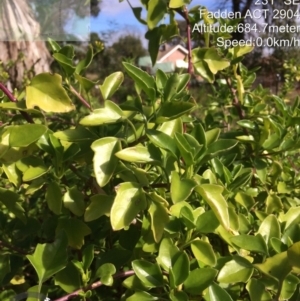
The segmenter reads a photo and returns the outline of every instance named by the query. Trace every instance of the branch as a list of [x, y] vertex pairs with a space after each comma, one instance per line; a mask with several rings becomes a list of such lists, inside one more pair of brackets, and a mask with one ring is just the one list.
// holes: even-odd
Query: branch
[[[17, 99], [14, 96], [7, 88], [4, 84], [0, 82], [0, 90], [2, 90], [6, 95], [11, 102], [17, 103]], [[28, 123], [34, 123], [33, 119], [32, 118], [27, 112], [21, 111], [20, 112], [25, 119]]]
[[226, 76], [226, 81], [229, 88], [231, 92], [233, 99], [232, 105], [233, 103], [233, 105], [237, 110], [240, 120], [245, 119], [245, 114], [242, 108], [241, 103], [240, 103], [236, 94], [236, 90], [233, 87], [231, 83], [231, 80], [227, 77]]
[[93, 111], [90, 104], [75, 90], [73, 86], [70, 85], [70, 90], [81, 102], [81, 103], [91, 111]]
[[[188, 72], [191, 76], [194, 73], [192, 61], [192, 53], [191, 55], [192, 50], [191, 31], [191, 26], [188, 14], [188, 11], [186, 5], [183, 10], [178, 9], [174, 10], [182, 17], [183, 17], [186, 22], [187, 27], [186, 32], [187, 30], [187, 40], [188, 58]], [[189, 81], [188, 88], [190, 87], [190, 83]]]
[[0, 241], [0, 249], [6, 248], [19, 254], [26, 255], [29, 253], [27, 252], [26, 251], [22, 249], [12, 245], [8, 243], [1, 240]]
[[[82, 293], [86, 291], [95, 289], [103, 285], [104, 284], [100, 281], [97, 281], [87, 287], [83, 289], [81, 289], [69, 294], [55, 300], [53, 301], [67, 301], [74, 297], [75, 297]], [[122, 272], [118, 273], [112, 276], [115, 279], [123, 278], [134, 275], [136, 273], [132, 270], [128, 270], [130, 271]]]

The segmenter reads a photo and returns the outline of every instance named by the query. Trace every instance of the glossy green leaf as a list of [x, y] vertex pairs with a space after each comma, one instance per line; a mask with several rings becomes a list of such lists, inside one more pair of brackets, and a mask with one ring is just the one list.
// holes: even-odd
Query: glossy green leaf
[[26, 220], [25, 211], [19, 202], [20, 200], [20, 195], [10, 190], [4, 189], [5, 188], [0, 188], [0, 200], [8, 210], [10, 212], [20, 219], [23, 223], [26, 223]]
[[280, 299], [285, 300], [290, 300], [294, 294], [297, 288], [300, 281], [298, 277], [292, 274], [289, 274], [284, 280], [282, 286], [280, 294]]
[[235, 197], [236, 202], [240, 203], [242, 206], [249, 210], [250, 209], [254, 206], [255, 202], [254, 198], [251, 196], [243, 192], [238, 192]]
[[140, 211], [146, 209], [146, 201], [144, 192], [141, 187], [140, 184], [132, 182], [126, 182], [120, 184], [117, 189], [117, 193], [112, 207], [110, 215], [111, 223], [112, 227], [115, 231], [123, 229], [124, 227], [128, 227], [133, 220]]
[[156, 27], [151, 30], [148, 30], [145, 35], [145, 38], [149, 41], [148, 44], [148, 51], [150, 55], [153, 67], [155, 65], [157, 58], [161, 41], [163, 34], [163, 32], [162, 27], [166, 25], [161, 25], [158, 27]]
[[212, 247], [208, 242], [200, 240], [196, 240], [192, 242], [191, 247], [193, 253], [195, 257], [198, 261], [200, 261], [206, 265], [211, 266], [215, 266], [217, 261], [217, 260], [216, 256]]
[[159, 300], [159, 298], [151, 295], [151, 294], [148, 293], [143, 291], [139, 291], [141, 292], [136, 292], [128, 298], [127, 297], [126, 301], [152, 301]]
[[79, 74], [88, 67], [92, 63], [93, 55], [93, 47], [90, 45], [89, 44], [85, 58], [82, 60], [77, 64], [75, 72]]
[[181, 284], [188, 278], [190, 271], [190, 264], [189, 259], [186, 253], [182, 251], [174, 255], [172, 259], [172, 267], [170, 270], [170, 279], [171, 285], [174, 284], [174, 288]]
[[94, 141], [91, 147], [95, 154], [94, 153], [93, 161], [94, 171], [98, 185], [103, 188], [109, 181], [113, 175], [119, 160], [115, 155], [121, 148], [120, 142], [118, 138], [112, 137], [107, 137]]
[[291, 266], [294, 268], [296, 268], [298, 273], [299, 273], [300, 269], [300, 260], [299, 262], [300, 254], [300, 242], [296, 242], [287, 250], [287, 254], [290, 267]]
[[215, 48], [211, 48], [207, 50], [204, 56], [204, 61], [207, 63], [210, 70], [213, 74], [216, 74], [217, 72], [222, 70], [230, 66], [230, 62], [227, 60], [220, 57], [216, 49]]
[[30, 85], [26, 86], [26, 105], [28, 109], [33, 108], [37, 106], [41, 109], [46, 112], [60, 113], [64, 113], [69, 112], [75, 109], [75, 107], [72, 103], [71, 100], [64, 89], [62, 85], [62, 79], [60, 75], [56, 74], [53, 75], [49, 73], [41, 73], [33, 78]]
[[48, 184], [46, 193], [45, 197], [48, 205], [48, 208], [54, 213], [58, 215], [61, 213], [62, 205], [62, 192], [60, 186], [57, 182], [53, 181]]
[[154, 89], [155, 85], [155, 81], [153, 77], [151, 76], [146, 72], [140, 69], [129, 63], [123, 62], [123, 66], [125, 67], [126, 71], [128, 74], [135, 82], [140, 88], [144, 90], [144, 91], [151, 100], [155, 100], [155, 94], [156, 94]]
[[260, 226], [258, 232], [265, 240], [268, 246], [270, 245], [270, 241], [272, 238], [276, 238], [280, 239], [281, 235], [281, 231], [279, 223], [277, 218], [273, 215], [268, 215], [263, 221]]
[[147, 136], [152, 143], [161, 148], [171, 152], [171, 154], [175, 156], [176, 158], [178, 155], [178, 151], [173, 139], [168, 135], [161, 131], [150, 129], [151, 130], [147, 130]]
[[70, 210], [73, 214], [77, 216], [81, 216], [84, 214], [85, 210], [84, 196], [83, 195], [76, 187], [70, 187], [64, 195], [63, 199], [64, 207]]
[[251, 251], [258, 252], [264, 254], [268, 254], [267, 247], [266, 243], [260, 233], [255, 236], [242, 234], [242, 235], [235, 236], [231, 238], [231, 242], [239, 248]]
[[224, 189], [220, 186], [211, 184], [203, 184], [196, 187], [195, 191], [199, 193], [205, 201], [206, 201], [213, 211], [215, 215], [218, 219], [221, 225], [223, 225], [228, 230], [230, 226], [228, 208], [227, 203], [225, 199], [222, 194], [223, 190]]
[[250, 46], [242, 45], [244, 46], [238, 45], [229, 49], [229, 52], [232, 53], [234, 58], [237, 58], [243, 56], [248, 53], [252, 51], [254, 48], [254, 46]]
[[144, 291], [149, 290], [149, 288], [143, 284], [143, 282], [135, 275], [128, 277], [124, 280], [122, 284], [127, 288], [131, 290], [140, 291]]
[[156, 123], [161, 123], [175, 119], [188, 113], [194, 108], [194, 104], [189, 102], [177, 101], [179, 102], [166, 102], [162, 104], [160, 109], [157, 114]]
[[92, 243], [91, 245], [87, 245], [82, 252], [82, 264], [85, 271], [87, 271], [90, 267], [93, 261], [94, 257], [94, 246]]
[[207, 145], [207, 146], [218, 140], [221, 130], [217, 128], [216, 129], [212, 129], [208, 131], [205, 132], [205, 145]]
[[62, 270], [55, 274], [55, 284], [61, 287], [65, 292], [70, 293], [74, 292], [75, 290], [80, 289], [81, 285], [81, 279], [79, 272], [72, 263], [68, 263], [66, 267]]
[[104, 215], [109, 216], [110, 214], [111, 208], [113, 204], [114, 200], [114, 196], [107, 195], [101, 194], [96, 194], [98, 195], [94, 195], [90, 198], [91, 202], [87, 208], [86, 209], [84, 216], [84, 221], [89, 222], [97, 219]]
[[200, 215], [197, 219], [196, 224], [196, 228], [199, 232], [204, 233], [213, 233], [216, 228], [221, 224], [212, 210], [209, 210]]
[[62, 269], [66, 267], [67, 263], [67, 239], [65, 234], [62, 231], [57, 237], [53, 243], [39, 244], [37, 245], [33, 254], [26, 256], [34, 268], [38, 276], [40, 285]]
[[84, 244], [84, 237], [90, 234], [91, 233], [91, 229], [84, 223], [81, 220], [73, 218], [60, 218], [58, 222], [57, 229], [56, 227], [56, 232], [58, 232], [62, 230], [65, 231], [66, 235], [67, 235], [68, 241], [69, 246], [75, 249], [81, 249], [81, 248]]
[[190, 166], [194, 164], [194, 150], [188, 142], [185, 137], [185, 136], [179, 133], [176, 133], [175, 136], [175, 141], [178, 148], [183, 159], [187, 166]]
[[218, 277], [217, 279], [219, 283], [231, 283], [242, 282], [246, 283], [252, 275], [254, 270], [251, 263], [244, 258], [239, 256], [235, 256], [223, 266], [219, 272]]
[[210, 268], [198, 268], [196, 269], [191, 271], [188, 278], [187, 279], [184, 283], [184, 287], [185, 291], [192, 295], [201, 295], [206, 288], [212, 284], [217, 274], [217, 270]]
[[186, 3], [186, 1], [182, 0], [170, 0], [169, 5], [170, 8], [178, 8], [184, 6]]
[[113, 279], [112, 274], [113, 276], [116, 272], [116, 269], [114, 265], [110, 263], [105, 263], [98, 268], [97, 272], [97, 276], [100, 276], [100, 280], [104, 285], [111, 286], [113, 285]]
[[172, 171], [171, 180], [171, 189], [170, 187], [172, 201], [175, 204], [179, 202], [184, 201], [190, 196], [193, 190], [197, 185], [196, 182], [190, 179], [180, 179], [179, 175], [176, 171]]
[[272, 213], [281, 211], [283, 209], [283, 205], [281, 201], [280, 197], [274, 194], [269, 194], [266, 200], [266, 211], [268, 214], [272, 214]]
[[206, 53], [206, 49], [196, 48], [192, 50], [192, 60], [194, 67], [198, 74], [199, 74], [205, 79], [212, 84], [215, 79], [214, 75], [210, 69], [207, 63], [204, 59], [205, 53]]
[[100, 85], [100, 89], [103, 99], [106, 100], [110, 98], [118, 89], [122, 83], [124, 79], [124, 76], [122, 72], [116, 72], [114, 73], [113, 73], [107, 77], [105, 79], [102, 85]]
[[72, 142], [75, 142], [89, 140], [93, 140], [97, 139], [97, 135], [82, 126], [79, 125], [79, 126], [73, 129], [69, 129], [62, 131], [55, 132], [54, 135], [57, 138], [61, 140]]
[[148, 211], [150, 215], [151, 219], [151, 228], [153, 233], [154, 241], [159, 242], [163, 236], [164, 230], [165, 225], [169, 222], [169, 217], [167, 208], [164, 205], [164, 201], [167, 203], [164, 199], [155, 193], [151, 193], [150, 192], [149, 197], [151, 199], [151, 203], [149, 208]]
[[218, 156], [222, 154], [228, 153], [228, 151], [235, 147], [238, 143], [238, 141], [231, 139], [220, 139], [210, 144], [207, 149], [206, 154], [211, 158]]
[[54, 58], [63, 69], [68, 76], [70, 76], [74, 73], [76, 68], [73, 65], [72, 59], [68, 58], [68, 57], [61, 53], [54, 53], [53, 56]]
[[179, 251], [178, 247], [174, 245], [172, 240], [169, 238], [163, 238], [163, 239], [160, 244], [158, 257], [156, 259], [157, 261], [162, 267], [165, 271], [169, 271], [169, 270], [172, 266], [172, 259]]
[[147, 24], [149, 28], [149, 29], [153, 29], [163, 18], [165, 14], [167, 11], [167, 7], [165, 2], [164, 1], [156, 0], [150, 0], [148, 4]]
[[181, 118], [178, 118], [176, 119], [162, 123], [159, 128], [160, 131], [166, 134], [171, 137], [174, 137], [175, 133], [177, 133], [177, 132], [182, 134], [183, 132], [183, 126]]
[[172, 301], [188, 301], [189, 299], [187, 294], [183, 291], [172, 291], [169, 296], [171, 300]]
[[23, 125], [13, 126], [9, 128], [9, 145], [12, 147], [24, 147], [28, 146], [36, 141], [47, 131], [47, 127], [43, 125], [39, 124], [27, 124]]
[[149, 151], [150, 150], [146, 147], [141, 145], [136, 145], [138, 146], [130, 147], [126, 148], [116, 153], [115, 156], [120, 159], [125, 161], [139, 163], [147, 163], [155, 161], [155, 159]]
[[158, 264], [154, 264], [144, 260], [133, 260], [132, 263], [133, 270], [134, 270], [137, 276], [143, 283], [144, 284], [149, 287], [159, 287], [163, 286], [163, 277], [162, 273]]
[[287, 253], [288, 252], [282, 252], [282, 253], [274, 255], [274, 256], [267, 258], [265, 262], [258, 264], [254, 264], [255, 267], [263, 273], [268, 276], [275, 279], [280, 282], [282, 282], [289, 273], [291, 272], [292, 268], [289, 263], [289, 259]]
[[255, 278], [251, 278], [248, 283], [247, 282], [246, 288], [249, 293], [251, 301], [268, 301], [272, 300], [272, 297], [270, 293], [266, 290], [265, 286], [261, 280]]
[[88, 115], [80, 120], [80, 124], [86, 126], [98, 126], [104, 124], [116, 123], [122, 121], [123, 116], [123, 112], [118, 105], [106, 99], [104, 108], [97, 109], [93, 111], [90, 115]]
[[227, 291], [215, 283], [214, 283], [209, 287], [208, 291], [210, 299], [210, 301], [233, 301], [233, 300]]

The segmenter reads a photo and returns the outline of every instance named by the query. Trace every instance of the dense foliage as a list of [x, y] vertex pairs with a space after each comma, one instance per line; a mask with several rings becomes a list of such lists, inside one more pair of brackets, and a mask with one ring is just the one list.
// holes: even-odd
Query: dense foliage
[[[300, 114], [298, 98], [290, 102], [285, 98], [289, 84], [279, 97], [260, 87], [252, 89], [256, 74], [244, 66], [242, 60], [252, 47], [217, 48], [214, 43], [218, 35], [205, 35], [205, 47], [191, 49], [190, 31], [192, 24], [200, 21], [197, 7], [188, 11], [182, 8], [187, 1], [171, 0], [168, 7], [163, 1], [141, 1], [149, 6], [147, 20], [142, 20], [136, 8], [135, 15], [148, 25], [149, 50], [154, 63], [156, 58], [159, 44], [177, 34], [177, 25], [173, 18], [176, 11], [187, 21], [187, 40], [190, 52], [188, 73], [166, 74], [159, 69], [154, 77], [141, 70], [129, 62], [123, 62], [126, 75], [131, 78], [135, 92], [118, 104], [111, 101], [113, 95], [122, 85], [125, 75], [118, 70], [99, 83], [101, 97], [96, 104], [90, 92], [98, 83], [81, 76], [93, 60], [95, 52], [91, 46], [84, 59], [75, 64], [73, 47], [50, 42], [54, 58], [62, 69], [59, 75], [46, 73], [35, 76], [23, 91], [14, 96], [0, 83], [1, 94], [0, 160], [1, 164], [0, 213], [0, 299], [4, 301], [25, 299], [28, 291], [30, 301], [45, 300], [46, 295], [52, 300], [119, 300], [136, 301], [169, 300], [244, 301], [299, 300], [300, 246], [300, 204], [298, 152], [300, 145]], [[189, 93], [189, 82], [193, 72], [200, 74], [212, 87], [212, 92], [201, 107]], [[170, 24], [158, 25], [165, 13], [170, 13]], [[286, 80], [292, 82], [296, 72], [292, 69]], [[204, 22], [218, 22], [207, 17]]]

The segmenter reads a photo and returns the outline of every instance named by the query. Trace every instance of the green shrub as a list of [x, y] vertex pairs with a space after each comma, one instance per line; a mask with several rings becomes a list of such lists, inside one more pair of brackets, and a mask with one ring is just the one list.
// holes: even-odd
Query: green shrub
[[[73, 65], [74, 50], [71, 46], [60, 47], [51, 40], [54, 57], [61, 67], [61, 74], [38, 74], [16, 99], [1, 83], [0, 88], [4, 92], [0, 106], [4, 118], [1, 127], [0, 159], [1, 163], [0, 214], [0, 300], [8, 300], [27, 291], [34, 301], [38, 293], [55, 301], [78, 300], [118, 300], [137, 301], [164, 300], [181, 301], [192, 300], [221, 301], [244, 300], [259, 301], [276, 300], [299, 300], [300, 245], [299, 146], [299, 98], [290, 106], [277, 95], [271, 95], [261, 87], [250, 89], [256, 74], [246, 69], [241, 62], [245, 54], [251, 51], [252, 47], [215, 48], [214, 36], [206, 38], [206, 48], [192, 49], [188, 74], [166, 74], [159, 70], [154, 78], [130, 63], [123, 63], [126, 73], [133, 81], [136, 92], [118, 105], [109, 100], [122, 84], [125, 75], [117, 71], [107, 77], [99, 87], [105, 104], [96, 110], [88, 103], [89, 91], [97, 84], [81, 76], [93, 59], [93, 51], [90, 47], [85, 59]], [[149, 4], [148, 20], [151, 57], [154, 61], [158, 50], [157, 45], [176, 31], [176, 23], [156, 26], [163, 16]], [[193, 68], [210, 83], [214, 83], [211, 94], [202, 105], [196, 104], [188, 89]], [[187, 13], [179, 8], [186, 1], [170, 1], [171, 8], [160, 8], [171, 14], [178, 10], [188, 21], [188, 29], [199, 20], [196, 8]], [[205, 18], [205, 22], [216, 22]]]

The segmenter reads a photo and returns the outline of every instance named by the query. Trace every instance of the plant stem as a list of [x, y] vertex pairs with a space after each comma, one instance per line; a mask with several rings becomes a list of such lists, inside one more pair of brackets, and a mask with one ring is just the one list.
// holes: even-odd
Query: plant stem
[[[86, 291], [95, 289], [103, 285], [104, 284], [100, 281], [97, 281], [87, 287], [83, 289], [81, 289], [69, 294], [55, 300], [53, 301], [67, 301], [74, 297], [78, 296], [81, 293]], [[112, 276], [115, 279], [123, 278], [131, 276], [135, 274], [136, 273], [132, 270], [128, 270], [130, 271], [122, 272], [118, 273]]]
[[[11, 102], [17, 103], [17, 100], [14, 96], [7, 88], [4, 84], [0, 82], [0, 88], [6, 95]], [[25, 119], [28, 123], [34, 123], [33, 119], [32, 118], [27, 112], [21, 111], [20, 112]]]
[[[183, 17], [185, 21], [187, 26], [186, 30], [187, 34], [187, 41], [188, 59], [188, 73], [192, 76], [193, 72], [194, 73], [192, 61], [192, 49], [191, 30], [191, 26], [188, 14], [188, 11], [186, 5], [183, 9], [184, 10], [177, 9], [175, 10], [179, 15]], [[190, 87], [190, 80], [188, 84], [188, 90]]]
[[90, 104], [75, 90], [73, 86], [70, 85], [70, 90], [81, 102], [81, 103], [91, 111], [93, 111]]
[[19, 254], [26, 255], [29, 253], [24, 250], [10, 244], [1, 240], [0, 241], [0, 249], [6, 248], [15, 252]]

